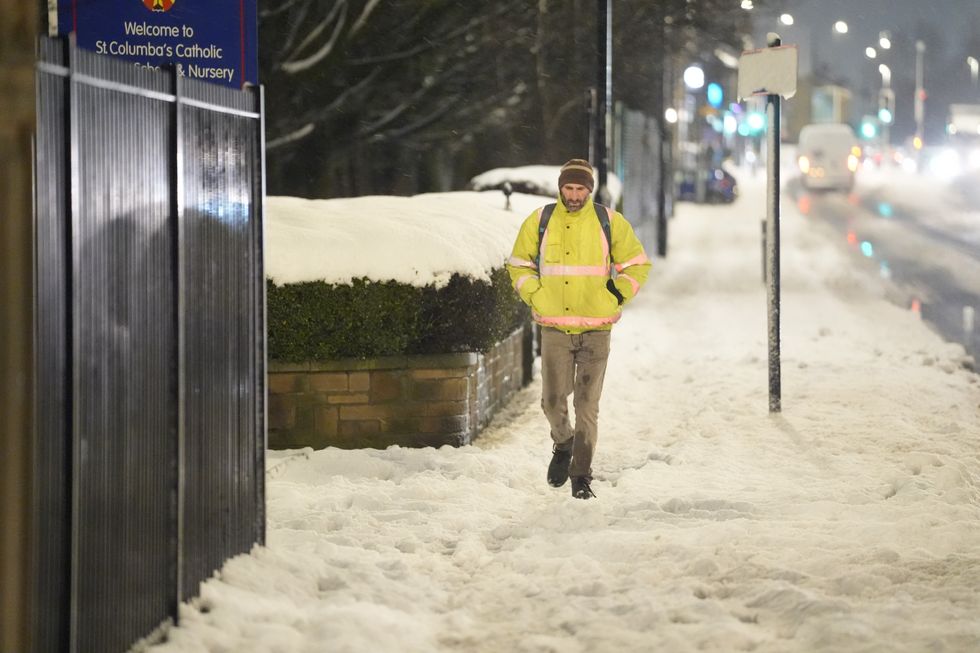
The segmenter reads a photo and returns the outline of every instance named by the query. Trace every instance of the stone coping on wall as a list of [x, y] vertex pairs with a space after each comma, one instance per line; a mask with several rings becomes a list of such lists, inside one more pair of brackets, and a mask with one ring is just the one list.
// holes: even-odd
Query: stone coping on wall
[[476, 352], [464, 352], [466, 353], [392, 356], [361, 359], [351, 358], [328, 361], [302, 362], [290, 362], [268, 361], [268, 372], [312, 372], [357, 371], [433, 368], [454, 368], [467, 367], [477, 364], [481, 354]]

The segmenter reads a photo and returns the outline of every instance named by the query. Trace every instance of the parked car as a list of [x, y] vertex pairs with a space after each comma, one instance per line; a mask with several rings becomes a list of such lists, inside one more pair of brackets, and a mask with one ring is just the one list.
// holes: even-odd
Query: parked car
[[861, 149], [858, 145], [857, 139], [851, 127], [845, 124], [832, 123], [828, 124], [811, 124], [801, 128], [797, 150], [797, 161], [801, 174], [801, 183], [805, 189], [827, 189], [848, 191], [853, 188], [855, 181], [855, 174], [859, 167], [861, 159]]
[[[732, 174], [722, 168], [711, 168], [707, 174], [705, 182], [705, 203], [731, 203], [738, 197], [737, 181]], [[692, 170], [678, 172], [677, 195], [677, 201], [698, 201], [696, 184], [697, 180], [696, 172]]]

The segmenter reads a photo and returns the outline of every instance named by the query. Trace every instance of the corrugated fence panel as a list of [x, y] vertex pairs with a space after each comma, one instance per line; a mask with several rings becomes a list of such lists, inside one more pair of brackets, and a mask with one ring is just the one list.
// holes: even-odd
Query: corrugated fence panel
[[[38, 103], [36, 183], [37, 199], [35, 240], [37, 268], [36, 326], [37, 432], [35, 447], [35, 478], [44, 480], [35, 484], [36, 526], [36, 562], [34, 646], [36, 653], [60, 653], [68, 637], [69, 590], [71, 470], [69, 417], [70, 413], [68, 386], [69, 364], [68, 311], [70, 271], [68, 220], [68, 152], [65, 121], [67, 76], [41, 70], [37, 83]], [[52, 41], [42, 41], [39, 60], [62, 67], [65, 59], [62, 44]]]
[[35, 508], [39, 511], [36, 568], [36, 651], [123, 652], [177, 615], [178, 601], [194, 596], [203, 581], [228, 558], [264, 541], [265, 364], [262, 247], [263, 163], [259, 88], [241, 92], [185, 80], [72, 48], [57, 40], [42, 39], [38, 66], [37, 251], [38, 450]]
[[233, 93], [213, 85], [189, 81], [183, 86], [187, 99], [233, 107], [236, 113], [220, 113], [191, 105], [182, 106], [183, 155], [185, 187], [182, 255], [185, 299], [196, 310], [185, 313], [185, 474], [188, 499], [185, 505], [184, 599], [197, 593], [199, 583], [211, 576], [229, 554], [247, 552], [256, 541], [258, 503], [254, 498], [262, 495], [263, 465], [255, 443], [264, 441], [264, 428], [255, 418], [262, 386], [256, 383], [261, 371], [255, 355], [258, 338], [254, 316], [258, 313], [254, 272], [258, 264], [254, 238], [260, 224], [261, 202], [254, 192], [258, 184], [257, 93]]
[[[660, 149], [660, 129], [656, 120], [640, 112], [623, 108], [619, 130], [620, 151], [616, 154], [622, 166], [621, 175], [624, 189], [623, 204], [624, 215], [630, 220], [648, 252], [656, 251], [656, 227], [658, 215], [658, 201], [661, 162]], [[670, 195], [669, 180], [665, 180], [665, 194]]]
[[[177, 417], [174, 225], [170, 218], [172, 186], [170, 158], [174, 127], [172, 103], [125, 89], [75, 78], [72, 89], [75, 161], [73, 222], [74, 404], [75, 472], [73, 614], [74, 651], [122, 651], [173, 615], [176, 603], [177, 553], [172, 540], [176, 525], [177, 449]], [[168, 80], [112, 59], [78, 50], [74, 59], [78, 75], [165, 93]]]

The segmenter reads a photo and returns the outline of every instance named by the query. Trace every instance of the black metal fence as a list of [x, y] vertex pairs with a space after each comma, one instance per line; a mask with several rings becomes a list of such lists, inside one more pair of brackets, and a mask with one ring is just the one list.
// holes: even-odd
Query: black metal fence
[[236, 91], [136, 66], [78, 49], [62, 40], [43, 39], [39, 46], [37, 81], [36, 244], [36, 529], [34, 640], [36, 651], [122, 652], [177, 616], [178, 603], [189, 598], [223, 561], [264, 541], [265, 323], [262, 240], [264, 165], [262, 96], [259, 87]]

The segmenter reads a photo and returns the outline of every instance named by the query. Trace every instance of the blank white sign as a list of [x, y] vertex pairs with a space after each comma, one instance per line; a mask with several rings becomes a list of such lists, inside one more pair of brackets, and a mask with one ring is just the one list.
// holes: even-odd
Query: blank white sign
[[796, 45], [786, 45], [743, 52], [739, 59], [737, 94], [739, 100], [758, 95], [779, 95], [785, 98], [790, 98], [796, 94], [798, 70], [798, 51]]

